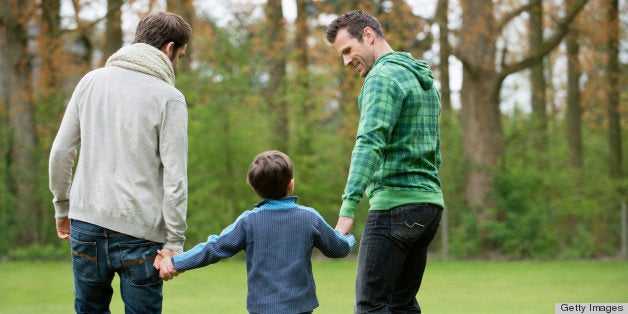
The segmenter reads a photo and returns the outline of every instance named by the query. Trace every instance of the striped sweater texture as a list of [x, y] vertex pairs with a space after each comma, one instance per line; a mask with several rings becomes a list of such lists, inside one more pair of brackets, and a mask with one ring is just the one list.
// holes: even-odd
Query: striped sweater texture
[[198, 244], [190, 250], [173, 257], [174, 268], [181, 271], [202, 267], [232, 256], [241, 251], [245, 251], [248, 285], [247, 308], [250, 313], [298, 313], [311, 311], [318, 306], [315, 283], [313, 278], [311, 260], [312, 251], [315, 246], [327, 257], [338, 258], [347, 256], [355, 244], [355, 240], [352, 234], [344, 236], [330, 226], [315, 209], [296, 204], [297, 197], [289, 197], [278, 200], [265, 200], [257, 204], [254, 209], [245, 212], [239, 216], [235, 222], [226, 228], [218, 235], [211, 235], [206, 242]]

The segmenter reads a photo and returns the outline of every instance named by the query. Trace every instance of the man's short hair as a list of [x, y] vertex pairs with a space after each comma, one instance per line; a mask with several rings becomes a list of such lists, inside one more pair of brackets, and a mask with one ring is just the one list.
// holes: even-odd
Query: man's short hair
[[290, 158], [285, 154], [279, 151], [272, 150], [258, 154], [250, 165], [247, 174], [247, 182], [255, 191], [259, 196], [265, 199], [280, 199], [287, 196], [287, 188], [293, 178], [293, 164]]
[[376, 18], [359, 10], [354, 10], [348, 12], [332, 21], [328, 27], [326, 33], [326, 40], [331, 44], [335, 43], [338, 31], [344, 28], [346, 28], [349, 34], [360, 42], [363, 42], [363, 32], [365, 27], [370, 27], [380, 39], [385, 39], [381, 25]]
[[175, 50], [188, 43], [192, 30], [189, 24], [179, 15], [168, 12], [157, 12], [149, 15], [143, 18], [139, 23], [136, 29], [134, 43], [146, 43], [158, 49], [160, 49], [166, 44], [173, 41]]

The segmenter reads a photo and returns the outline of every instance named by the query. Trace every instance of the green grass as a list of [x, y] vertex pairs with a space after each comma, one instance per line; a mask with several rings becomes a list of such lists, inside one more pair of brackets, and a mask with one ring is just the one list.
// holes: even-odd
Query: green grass
[[[429, 263], [418, 298], [424, 313], [446, 314], [451, 313], [476, 313], [480, 314], [503, 313], [553, 313], [554, 303], [628, 303], [628, 263], [615, 261], [581, 262], [446, 262], [434, 261]], [[3, 270], [0, 280], [0, 313], [18, 314], [23, 313], [73, 313], [73, 294], [71, 264], [50, 262], [7, 262], [0, 264]], [[245, 313], [246, 285], [245, 265], [243, 261], [228, 260], [205, 268], [189, 271], [164, 285], [164, 313]], [[337, 261], [314, 261], [314, 270], [320, 306], [315, 313], [352, 313], [355, 261], [348, 259]], [[116, 293], [111, 307], [112, 313], [124, 313], [123, 307], [115, 281]]]

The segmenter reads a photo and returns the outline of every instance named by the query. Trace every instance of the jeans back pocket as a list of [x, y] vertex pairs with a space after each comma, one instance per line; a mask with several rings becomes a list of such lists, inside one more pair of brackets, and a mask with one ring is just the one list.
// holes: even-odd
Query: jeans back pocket
[[153, 267], [153, 263], [157, 254], [158, 244], [154, 242], [142, 242], [144, 243], [121, 244], [120, 245], [122, 264], [126, 275], [129, 282], [136, 285], [147, 285], [152, 284], [161, 280], [158, 271]]
[[76, 240], [75, 238], [71, 238], [71, 247], [73, 271], [77, 274], [85, 278], [98, 278], [97, 253], [97, 242], [87, 242]]
[[429, 223], [427, 220], [427, 206], [413, 204], [411, 205], [404, 205], [391, 209], [392, 228], [391, 232], [392, 236], [402, 241], [413, 241], [419, 238], [425, 230]]

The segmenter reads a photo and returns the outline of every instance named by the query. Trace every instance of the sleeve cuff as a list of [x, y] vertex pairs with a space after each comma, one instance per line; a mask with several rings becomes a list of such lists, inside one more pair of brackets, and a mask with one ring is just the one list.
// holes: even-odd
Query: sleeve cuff
[[183, 242], [168, 242], [162, 247], [164, 248], [172, 251], [183, 252]]
[[340, 209], [340, 216], [354, 218], [355, 213], [358, 203], [358, 201], [353, 201], [348, 199], [344, 199]]
[[69, 213], [69, 201], [65, 201], [57, 203], [53, 203], [55, 211], [55, 219], [64, 218], [68, 217]]

